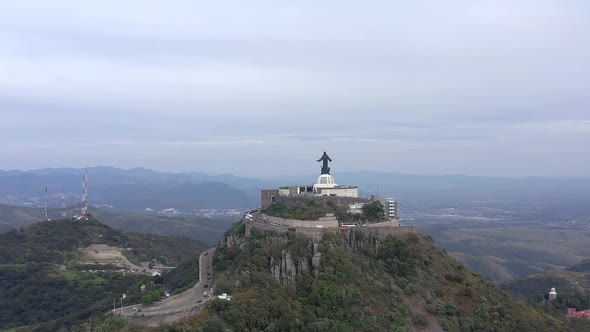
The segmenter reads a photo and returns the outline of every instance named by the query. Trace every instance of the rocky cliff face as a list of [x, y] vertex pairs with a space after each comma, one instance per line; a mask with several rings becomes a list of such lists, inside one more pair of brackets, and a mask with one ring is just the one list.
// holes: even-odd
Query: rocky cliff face
[[244, 243], [244, 238], [240, 236], [236, 235], [228, 235], [220, 242], [220, 246], [223, 247], [229, 248], [236, 247], [240, 248], [243, 247]]
[[270, 264], [270, 271], [274, 278], [281, 284], [293, 284], [297, 275], [305, 272], [309, 270], [309, 265], [306, 259], [300, 259], [294, 262], [292, 255], [287, 251], [283, 250], [281, 254], [281, 258], [277, 261], [271, 257]]
[[[279, 255], [269, 258], [270, 272], [276, 282], [282, 285], [294, 285], [297, 276], [303, 273], [311, 273], [316, 277], [320, 270], [322, 254], [319, 250], [318, 243], [312, 238], [307, 238], [300, 235], [298, 245], [296, 249], [297, 253], [293, 254], [292, 250], [286, 249], [281, 250]], [[373, 232], [366, 232], [349, 229], [332, 235], [334, 239], [344, 244], [346, 249], [351, 252], [357, 252], [364, 247], [371, 246], [378, 249], [383, 236]], [[245, 240], [245, 238], [239, 235], [227, 235], [221, 243], [221, 246], [228, 248], [243, 248]], [[272, 246], [286, 246], [288, 241], [284, 235], [269, 235], [264, 238], [265, 245]]]
[[306, 256], [299, 258], [293, 258], [293, 255], [287, 250], [283, 250], [279, 259], [270, 258], [270, 271], [276, 281], [282, 285], [295, 284], [295, 280], [298, 275], [304, 273], [313, 273], [315, 277], [319, 272], [321, 260], [321, 254], [318, 250], [317, 244], [310, 241], [309, 250], [306, 251]]

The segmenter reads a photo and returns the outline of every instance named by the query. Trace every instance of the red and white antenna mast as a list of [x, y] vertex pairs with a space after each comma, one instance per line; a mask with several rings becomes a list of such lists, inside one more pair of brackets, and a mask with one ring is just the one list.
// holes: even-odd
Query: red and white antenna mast
[[87, 165], [86, 168], [85, 173], [82, 177], [82, 204], [81, 213], [84, 217], [88, 212], [88, 203], [87, 184]]

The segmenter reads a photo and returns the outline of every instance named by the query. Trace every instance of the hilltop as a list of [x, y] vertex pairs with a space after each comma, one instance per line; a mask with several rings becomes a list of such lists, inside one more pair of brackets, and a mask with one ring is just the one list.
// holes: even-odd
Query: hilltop
[[225, 236], [214, 257], [217, 293], [225, 292], [233, 295], [232, 301], [213, 300], [200, 316], [198, 326], [219, 330], [226, 328], [237, 331], [248, 330], [281, 331], [406, 331], [410, 330], [491, 331], [521, 330], [526, 331], [555, 331], [566, 327], [560, 319], [543, 313], [499, 288], [494, 282], [470, 271], [432, 243], [432, 239], [415, 233], [403, 235], [382, 237], [366, 234], [361, 229], [349, 229], [334, 233], [326, 233], [318, 243], [300, 234], [276, 233], [253, 229], [250, 237], [244, 237], [244, 223], [237, 223]]
[[[113, 299], [119, 304], [121, 294], [126, 293], [125, 304], [143, 301], [147, 295], [158, 299], [165, 289], [178, 292], [190, 286], [196, 281], [198, 269], [196, 261], [200, 252], [207, 248], [206, 244], [183, 237], [168, 237], [125, 233], [107, 226], [91, 216], [85, 221], [68, 219], [41, 222], [19, 228], [0, 235], [0, 309], [0, 329], [28, 325], [28, 330], [56, 330], [61, 327], [72, 328], [91, 318], [102, 317], [107, 310], [113, 307]], [[105, 262], [94, 258], [90, 260], [80, 249], [92, 245], [98, 255], [100, 248], [110, 248], [110, 254], [122, 254], [134, 269], [126, 268], [120, 261]], [[159, 265], [177, 267], [174, 272], [154, 277], [135, 268]], [[139, 288], [142, 284], [147, 286], [146, 291], [142, 296]]]

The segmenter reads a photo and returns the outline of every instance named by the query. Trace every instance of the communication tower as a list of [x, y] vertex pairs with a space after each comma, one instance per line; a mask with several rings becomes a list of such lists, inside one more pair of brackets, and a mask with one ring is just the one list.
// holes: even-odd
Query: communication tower
[[62, 193], [62, 218], [65, 218], [66, 216], [66, 200], [65, 202], [66, 197], [65, 193]]
[[47, 197], [48, 189], [47, 184], [45, 187], [44, 202], [43, 214], [44, 220], [48, 220], [47, 205]]
[[82, 177], [82, 205], [81, 212], [82, 216], [86, 215], [88, 212], [88, 203], [87, 184], [87, 166], [85, 172], [85, 173]]

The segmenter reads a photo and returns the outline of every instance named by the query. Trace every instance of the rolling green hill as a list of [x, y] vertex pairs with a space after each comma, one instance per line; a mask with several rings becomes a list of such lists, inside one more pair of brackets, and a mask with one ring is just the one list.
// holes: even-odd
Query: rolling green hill
[[[0, 322], [0, 329], [29, 325], [29, 330], [53, 331], [63, 327], [68, 329], [92, 318], [102, 317], [113, 305], [113, 300], [119, 301], [121, 294], [127, 293], [126, 304], [141, 302], [139, 286], [145, 283], [148, 292], [177, 288], [186, 288], [197, 280], [198, 267], [194, 263], [207, 245], [184, 237], [166, 237], [154, 235], [130, 234], [116, 230], [90, 217], [89, 221], [65, 220], [45, 221], [22, 227], [0, 235]], [[119, 268], [109, 265], [86, 265], [78, 249], [93, 244], [103, 244], [122, 249], [129, 260], [137, 264], [155, 259], [169, 266], [178, 266], [179, 270], [185, 271], [182, 275], [174, 274], [154, 278], [143, 274], [119, 272]], [[90, 269], [103, 271], [90, 273]]]

